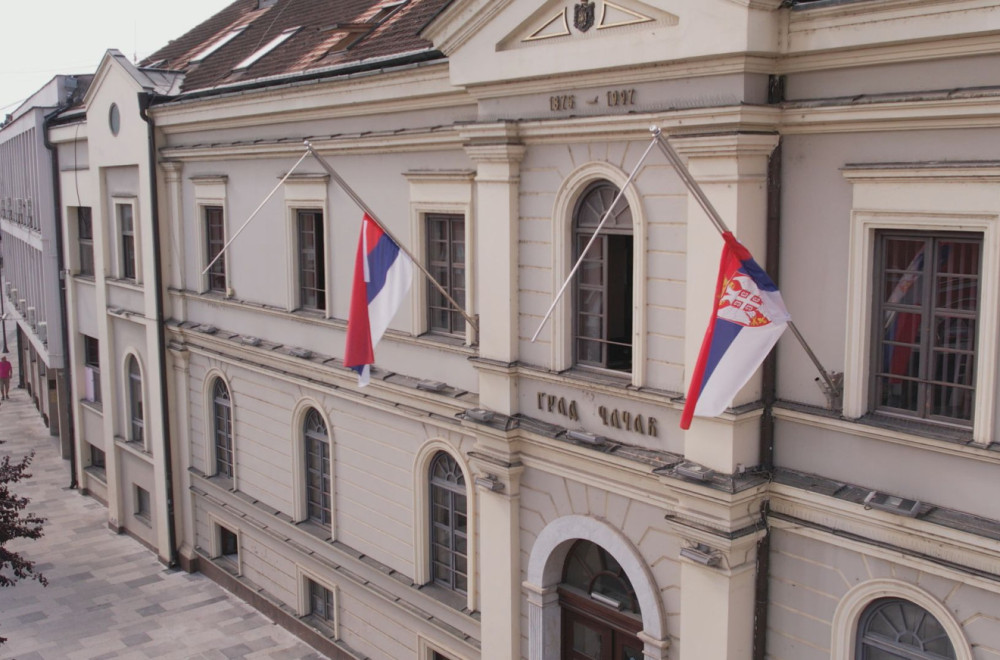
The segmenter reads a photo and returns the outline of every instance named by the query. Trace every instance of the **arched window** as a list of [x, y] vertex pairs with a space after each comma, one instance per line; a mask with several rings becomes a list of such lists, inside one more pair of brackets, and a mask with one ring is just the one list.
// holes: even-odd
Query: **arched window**
[[464, 475], [456, 460], [446, 452], [440, 452], [431, 460], [429, 476], [431, 512], [431, 576], [434, 583], [461, 593], [468, 593], [468, 552], [467, 499]]
[[143, 402], [142, 379], [137, 360], [134, 356], [129, 356], [127, 363], [128, 400], [129, 416], [130, 420], [128, 441], [144, 444], [144, 421]]
[[[601, 231], [588, 250], [574, 279], [573, 325], [574, 339], [574, 359], [576, 364], [627, 372], [632, 371], [633, 297], [633, 233], [632, 212], [623, 197], [618, 202]], [[573, 217], [573, 252], [574, 262], [583, 254], [594, 233], [620, 190], [607, 181], [598, 181], [587, 187], [577, 203]]]
[[925, 609], [909, 601], [897, 598], [883, 598], [874, 601], [865, 609], [859, 620], [856, 660], [951, 660], [956, 658], [955, 650], [945, 630], [939, 621]]
[[231, 399], [228, 388], [221, 378], [216, 378], [213, 387], [213, 428], [215, 455], [215, 474], [232, 479], [234, 472], [233, 433]]
[[306, 494], [307, 516], [309, 520], [328, 526], [332, 520], [331, 491], [330, 448], [327, 427], [321, 415], [314, 409], [309, 409], [305, 416], [302, 430], [304, 439], [306, 476]]
[[636, 635], [642, 627], [641, 614], [635, 590], [621, 566], [612, 555], [596, 544], [586, 540], [577, 540], [570, 549], [563, 568], [563, 579], [559, 589], [563, 625], [562, 638], [563, 657], [582, 658], [620, 658], [624, 660], [643, 660], [643, 644]]

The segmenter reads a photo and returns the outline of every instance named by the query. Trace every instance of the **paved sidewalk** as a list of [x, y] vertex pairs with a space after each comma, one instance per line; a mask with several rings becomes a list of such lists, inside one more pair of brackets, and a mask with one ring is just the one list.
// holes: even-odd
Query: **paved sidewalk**
[[[18, 378], [15, 371], [10, 400], [0, 403], [0, 457], [9, 454], [17, 458], [34, 450], [36, 454], [31, 467], [32, 478], [14, 485], [13, 492], [31, 498], [28, 510], [47, 519], [42, 540], [17, 540], [10, 547], [33, 561], [50, 582], [46, 588], [34, 581], [22, 581], [12, 588], [0, 589], [0, 636], [9, 638], [0, 648], [0, 657], [21, 660], [76, 660], [106, 658], [139, 658], [216, 659], [236, 658], [317, 659], [325, 657], [204, 576], [166, 569], [150, 551], [129, 536], [113, 534], [107, 527], [107, 509], [97, 501], [66, 488], [70, 481], [69, 462], [59, 458], [57, 439], [49, 435], [25, 390], [14, 389]], [[11, 322], [7, 322], [11, 357], [15, 357]]]

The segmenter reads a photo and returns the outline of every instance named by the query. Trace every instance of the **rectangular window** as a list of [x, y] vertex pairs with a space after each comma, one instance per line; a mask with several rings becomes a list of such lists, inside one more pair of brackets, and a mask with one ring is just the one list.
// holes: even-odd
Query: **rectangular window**
[[79, 264], [78, 273], [81, 275], [94, 275], [94, 259], [92, 214], [90, 207], [77, 207], [78, 238], [79, 250]]
[[90, 445], [90, 464], [92, 468], [106, 469], [106, 456], [103, 450], [93, 445]]
[[219, 526], [220, 556], [235, 561], [238, 559], [238, 535], [225, 527]]
[[321, 310], [325, 310], [325, 274], [323, 213], [317, 210], [298, 210], [297, 217], [299, 287], [300, 307]]
[[966, 426], [972, 426], [976, 382], [975, 373], [980, 290], [982, 239], [978, 234], [886, 232], [879, 233], [876, 244], [877, 272], [873, 336], [874, 356], [872, 392], [873, 406], [878, 412]]
[[[427, 214], [427, 260], [428, 270], [434, 278], [458, 304], [465, 307], [465, 216], [450, 214]], [[428, 328], [433, 333], [460, 335], [465, 333], [465, 320], [460, 311], [450, 304], [438, 288], [428, 281]]]
[[332, 516], [329, 459], [329, 446], [327, 442], [307, 435], [306, 439], [307, 497], [307, 514], [310, 520], [325, 525], [331, 524]]
[[126, 279], [136, 280], [136, 253], [133, 210], [131, 204], [116, 204], [116, 211], [120, 228], [122, 252], [121, 257], [121, 278]]
[[84, 355], [85, 393], [86, 400], [97, 403], [101, 402], [100, 364], [99, 359], [99, 341], [95, 338], [84, 335]]
[[226, 292], [226, 271], [225, 256], [216, 259], [225, 244], [225, 233], [223, 211], [221, 206], [205, 206], [204, 211], [206, 238], [206, 253], [207, 259], [206, 264], [213, 263], [208, 272], [208, 287], [209, 291]]
[[148, 491], [137, 485], [135, 487], [135, 499], [134, 503], [135, 517], [147, 523], [150, 523], [150, 495]]
[[309, 600], [309, 614], [326, 623], [332, 623], [335, 618], [335, 614], [333, 594], [331, 590], [311, 580], [308, 580]]

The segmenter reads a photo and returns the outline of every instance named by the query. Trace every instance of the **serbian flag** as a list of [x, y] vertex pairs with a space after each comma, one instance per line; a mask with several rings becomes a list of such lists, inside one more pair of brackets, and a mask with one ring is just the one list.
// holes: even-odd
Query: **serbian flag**
[[363, 217], [361, 236], [359, 240], [346, 337], [344, 364], [359, 374], [359, 387], [367, 386], [370, 376], [370, 365], [374, 363], [374, 347], [381, 338], [410, 288], [412, 277], [412, 261], [367, 213]]
[[754, 260], [748, 250], [728, 231], [723, 234], [724, 243], [714, 301], [714, 309], [693, 374], [680, 424], [682, 429], [688, 429], [693, 415], [712, 417], [719, 415], [731, 404], [733, 398], [759, 367], [786, 327], [790, 317], [775, 284]]

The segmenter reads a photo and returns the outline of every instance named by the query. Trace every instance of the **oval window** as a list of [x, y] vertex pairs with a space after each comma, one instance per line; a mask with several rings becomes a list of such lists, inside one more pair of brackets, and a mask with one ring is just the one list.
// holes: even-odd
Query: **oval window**
[[120, 127], [120, 113], [117, 104], [111, 104], [109, 112], [109, 126], [112, 134], [116, 136], [118, 135]]

